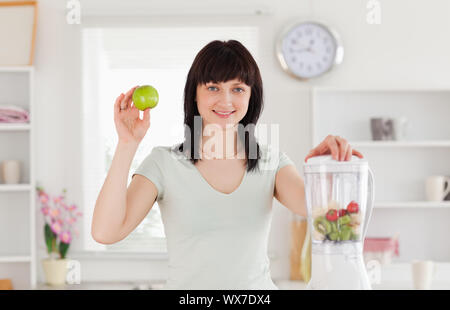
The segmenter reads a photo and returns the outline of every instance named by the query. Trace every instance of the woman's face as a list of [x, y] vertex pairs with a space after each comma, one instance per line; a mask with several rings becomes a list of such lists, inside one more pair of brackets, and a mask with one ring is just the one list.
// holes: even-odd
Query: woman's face
[[216, 124], [225, 129], [230, 126], [235, 126], [243, 119], [247, 112], [251, 91], [251, 87], [236, 79], [225, 82], [217, 83], [209, 82], [205, 84], [199, 84], [197, 87], [197, 96], [196, 98], [198, 110], [203, 120], [203, 126], [210, 124]]

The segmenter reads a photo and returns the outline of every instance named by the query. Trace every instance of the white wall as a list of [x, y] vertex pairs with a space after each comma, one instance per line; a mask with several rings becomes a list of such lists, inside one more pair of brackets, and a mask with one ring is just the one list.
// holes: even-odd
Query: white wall
[[[303, 158], [310, 148], [309, 97], [308, 90], [311, 85], [356, 87], [443, 88], [449, 89], [450, 56], [450, 42], [447, 38], [450, 31], [450, 2], [446, 0], [380, 0], [382, 7], [382, 25], [370, 25], [366, 23], [366, 0], [311, 0], [306, 1], [291, 0], [275, 1], [248, 0], [243, 8], [262, 8], [273, 14], [265, 17], [265, 22], [260, 65], [265, 87], [265, 107], [261, 123], [279, 123], [281, 137], [280, 146], [297, 164], [300, 171]], [[58, 192], [65, 186], [68, 190], [68, 201], [81, 204], [81, 144], [80, 111], [81, 107], [80, 52], [80, 26], [66, 24], [66, 1], [56, 0], [40, 0], [39, 5], [39, 18], [36, 48], [36, 105], [38, 127], [37, 180], [51, 192]], [[345, 49], [344, 63], [330, 74], [314, 82], [306, 83], [293, 79], [282, 71], [275, 57], [274, 46], [277, 36], [287, 23], [298, 17], [315, 18], [333, 26], [341, 35]], [[239, 11], [243, 4], [239, 0], [219, 1], [190, 1], [176, 0], [157, 1], [81, 0], [83, 13], [96, 12], [101, 14], [126, 15], [148, 11], [179, 15], [183, 12], [204, 14], [210, 10], [218, 13], [232, 14], [234, 9]], [[165, 271], [164, 261], [152, 262], [147, 259], [133, 261], [114, 259], [107, 261], [72, 255], [82, 262], [82, 281], [123, 278], [126, 274], [139, 279], [147, 277], [161, 278]], [[277, 257], [272, 262], [272, 274], [274, 278], [287, 278], [289, 274], [289, 253], [290, 239], [289, 232], [290, 211], [274, 201], [275, 212], [269, 247]], [[38, 241], [40, 255], [45, 255], [42, 239]], [[80, 250], [79, 239], [74, 242], [72, 252]], [[38, 236], [42, 233], [42, 226], [37, 224]], [[38, 270], [41, 280], [42, 271]]]

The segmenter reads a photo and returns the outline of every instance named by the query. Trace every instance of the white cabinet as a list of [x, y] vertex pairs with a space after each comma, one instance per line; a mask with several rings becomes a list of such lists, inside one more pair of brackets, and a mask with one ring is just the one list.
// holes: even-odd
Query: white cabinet
[[28, 66], [24, 67], [0, 67], [0, 104], [20, 106], [30, 112], [30, 122], [25, 124], [7, 123], [0, 124], [0, 162], [9, 159], [21, 160], [21, 177], [20, 184], [6, 184], [1, 179], [0, 188], [0, 278], [10, 278], [15, 289], [27, 289], [34, 288], [36, 284], [35, 221], [35, 146], [35, 127], [33, 94], [34, 80], [34, 67]]
[[[355, 149], [359, 150], [368, 160], [375, 176], [375, 207], [367, 236], [391, 236], [398, 232], [400, 236], [400, 256], [403, 261], [418, 258], [441, 260], [450, 260], [450, 248], [446, 237], [450, 234], [450, 225], [447, 224], [450, 217], [450, 201], [436, 202], [427, 202], [425, 194], [425, 178], [434, 175], [450, 175], [450, 90], [442, 89], [355, 89], [313, 88], [311, 96], [311, 128], [313, 145], [317, 145], [328, 134], [338, 135], [347, 139]], [[370, 118], [376, 117], [393, 118], [406, 117], [409, 123], [404, 139], [399, 141], [372, 141]]]

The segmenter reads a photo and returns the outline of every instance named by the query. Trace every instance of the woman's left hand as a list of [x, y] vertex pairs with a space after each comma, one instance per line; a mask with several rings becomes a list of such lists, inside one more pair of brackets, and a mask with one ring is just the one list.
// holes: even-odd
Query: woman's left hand
[[359, 152], [353, 149], [350, 145], [347, 140], [343, 138], [338, 136], [328, 135], [317, 147], [313, 148], [305, 158], [305, 162], [310, 158], [316, 156], [322, 155], [331, 154], [333, 159], [341, 161], [349, 161], [352, 155], [355, 155], [363, 159], [363, 155]]

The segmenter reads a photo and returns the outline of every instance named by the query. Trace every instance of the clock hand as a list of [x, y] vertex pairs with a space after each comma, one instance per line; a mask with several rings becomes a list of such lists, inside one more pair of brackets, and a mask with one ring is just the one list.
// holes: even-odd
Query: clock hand
[[304, 49], [291, 49], [292, 52], [299, 52], [308, 51], [310, 50], [306, 48]]

